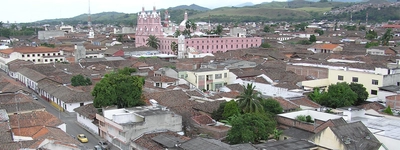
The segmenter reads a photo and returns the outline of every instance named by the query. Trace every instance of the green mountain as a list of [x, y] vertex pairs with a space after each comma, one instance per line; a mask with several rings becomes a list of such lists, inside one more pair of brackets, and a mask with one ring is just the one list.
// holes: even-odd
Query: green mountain
[[[272, 21], [287, 21], [291, 22], [296, 21], [305, 21], [314, 19], [343, 20], [349, 20], [350, 16], [345, 13], [337, 15], [324, 15], [324, 13], [333, 9], [333, 8], [337, 8], [349, 6], [356, 4], [357, 3], [331, 2], [314, 2], [302, 0], [293, 0], [295, 1], [283, 2], [275, 2], [263, 3], [251, 6], [239, 7], [223, 7], [210, 10], [206, 8], [193, 4], [189, 6], [184, 5], [173, 7], [167, 9], [170, 15], [170, 20], [177, 23], [183, 20], [184, 12], [188, 12], [189, 19], [196, 21], [227, 22], [249, 22]], [[369, 22], [380, 22], [389, 20], [400, 20], [400, 8], [391, 6], [384, 9], [367, 8], [359, 12], [353, 13], [353, 20], [365, 20], [365, 15], [368, 10], [369, 16]], [[114, 12], [102, 12], [104, 13], [92, 14], [91, 18], [94, 24], [98, 23], [105, 24], [122, 24], [132, 26], [136, 24], [137, 14], [129, 14]], [[86, 24], [88, 19], [87, 13], [75, 17], [60, 19], [52, 19], [37, 21], [40, 23], [59, 24], [63, 22], [67, 24], [75, 25], [79, 23]], [[163, 19], [165, 9], [159, 9]], [[370, 0], [373, 1], [380, 1], [378, 0]]]

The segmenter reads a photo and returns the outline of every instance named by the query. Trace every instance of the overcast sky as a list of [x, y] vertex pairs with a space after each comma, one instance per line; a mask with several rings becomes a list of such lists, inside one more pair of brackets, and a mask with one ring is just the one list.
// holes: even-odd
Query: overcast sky
[[[89, 3], [88, 0], [0, 0], [1, 7], [0, 8], [0, 21], [5, 22], [9, 21], [11, 23], [32, 22], [45, 19], [68, 18], [80, 15], [88, 12]], [[155, 5], [157, 9], [162, 8], [174, 7], [180, 5], [185, 5], [196, 4], [204, 7], [211, 8], [226, 6], [233, 6], [248, 2], [256, 4], [273, 1], [271, 0], [91, 0], [90, 3], [91, 12], [92, 14], [111, 11], [127, 13], [136, 13], [140, 11], [143, 6], [147, 10], [151, 10]], [[274, 0], [277, 1], [286, 1], [284, 0]]]

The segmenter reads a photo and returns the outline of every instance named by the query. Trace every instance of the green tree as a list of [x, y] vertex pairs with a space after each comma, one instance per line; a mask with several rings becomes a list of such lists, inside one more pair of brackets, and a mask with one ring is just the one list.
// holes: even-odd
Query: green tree
[[225, 105], [228, 103], [226, 102], [222, 102], [224, 103], [220, 103], [219, 108], [216, 110], [212, 112], [211, 117], [216, 120], [219, 121], [224, 119], [228, 119], [227, 118], [223, 118], [222, 115], [224, 111]]
[[147, 41], [146, 45], [156, 49], [158, 49], [160, 45], [159, 43], [160, 43], [159, 39], [155, 36], [154, 35], [150, 35], [148, 39], [145, 41]]
[[41, 43], [41, 46], [53, 48], [55, 48], [55, 45], [53, 44], [49, 44], [45, 42], [46, 43]]
[[170, 43], [172, 44], [170, 45], [171, 47], [171, 49], [175, 55], [177, 54], [178, 46], [178, 45], [175, 41]]
[[93, 103], [95, 107], [99, 108], [100, 107], [111, 106], [115, 105], [119, 108], [133, 107], [145, 104], [142, 98], [142, 88], [144, 84], [144, 79], [138, 76], [134, 76], [130, 75], [136, 70], [131, 68], [124, 68], [124, 69], [109, 73], [104, 76], [95, 86], [92, 92], [94, 99]]
[[316, 36], [315, 35], [311, 35], [309, 39], [310, 43], [311, 41], [312, 43], [317, 41]]
[[223, 118], [228, 118], [235, 115], [239, 115], [240, 114], [240, 110], [237, 103], [235, 101], [231, 100], [232, 101], [227, 102], [224, 108], [224, 111], [222, 115]]
[[265, 42], [263, 42], [260, 46], [260, 47], [265, 48], [271, 48], [272, 47], [269, 43]]
[[1, 20], [0, 22], [0, 28], [4, 27], [3, 26], [3, 22]]
[[91, 80], [87, 77], [85, 80], [85, 77], [83, 75], [79, 74], [80, 75], [73, 76], [71, 79], [71, 85], [74, 86], [83, 86], [92, 85], [92, 84]]
[[124, 41], [123, 40], [123, 35], [121, 34], [120, 33], [117, 37], [117, 41], [120, 42]]
[[247, 84], [247, 86], [243, 86], [244, 88], [244, 92], [242, 92], [238, 97], [237, 95], [237, 100], [239, 107], [242, 111], [244, 113], [258, 113], [263, 112], [263, 108], [260, 103], [260, 101], [264, 98], [260, 97], [261, 94], [253, 89], [255, 89], [255, 85], [254, 87], [253, 84]]
[[316, 29], [315, 28], [314, 33], [318, 33], [320, 36], [324, 34], [324, 31], [320, 29]]
[[379, 42], [368, 42], [365, 46], [365, 48], [371, 48], [369, 47], [379, 46]]
[[175, 38], [176, 38], [181, 35], [181, 34], [180, 30], [176, 30], [173, 35]]
[[393, 115], [393, 113], [390, 106], [389, 106], [382, 112], [389, 114], [389, 115]]
[[318, 88], [314, 88], [312, 93], [311, 93], [307, 96], [312, 100], [317, 103], [320, 103], [321, 100], [324, 95], [323, 91], [321, 92], [320, 88], [316, 87]]
[[308, 25], [308, 23], [299, 23], [301, 24], [297, 24], [294, 26], [296, 31], [305, 31], [305, 30]]
[[267, 24], [265, 27], [264, 25], [263, 31], [268, 33], [269, 31], [270, 33], [270, 28]]
[[328, 92], [324, 93], [327, 95], [324, 95], [320, 101], [320, 104], [326, 106], [334, 108], [340, 107], [351, 106], [354, 104], [357, 99], [357, 94], [351, 90], [350, 85], [345, 82], [340, 82], [342, 83], [333, 84], [328, 87]]
[[344, 28], [350, 31], [354, 31], [358, 28], [354, 25], [352, 26], [347, 26]]
[[359, 105], [363, 103], [368, 97], [369, 96], [368, 92], [367, 92], [365, 87], [362, 85], [364, 84], [352, 83], [350, 84], [349, 85], [352, 91], [356, 93], [357, 95], [357, 99], [354, 104], [355, 105]]
[[389, 42], [393, 37], [392, 29], [387, 29], [383, 36], [381, 37], [382, 45], [385, 46], [389, 46]]
[[260, 103], [263, 107], [264, 111], [267, 112], [274, 114], [279, 114], [283, 112], [283, 108], [281, 106], [279, 102], [271, 98], [267, 98], [269, 99], [264, 99], [260, 101]]
[[360, 26], [357, 28], [361, 31], [367, 30], [366, 29], [366, 27], [364, 26]]
[[371, 30], [367, 31], [366, 35], [366, 39], [371, 40], [377, 38], [377, 34], [374, 30]]
[[282, 135], [283, 131], [276, 128], [273, 130], [273, 135], [275, 140], [279, 140], [279, 137]]
[[301, 40], [296, 43], [298, 44], [305, 45], [309, 45], [313, 43], [309, 41], [311, 40]]
[[276, 123], [272, 116], [270, 115], [266, 115], [258, 113], [247, 113], [237, 117], [231, 121], [232, 128], [228, 131], [227, 140], [231, 144], [247, 143], [251, 142], [252, 143], [257, 143], [261, 141], [259, 140], [264, 140], [268, 139], [269, 135], [273, 134], [273, 132], [276, 127]]
[[223, 30], [223, 26], [222, 25], [218, 25], [214, 31], [215, 34], [220, 35], [221, 35]]
[[194, 32], [197, 30], [197, 25], [194, 21], [190, 21], [191, 25], [190, 29]]

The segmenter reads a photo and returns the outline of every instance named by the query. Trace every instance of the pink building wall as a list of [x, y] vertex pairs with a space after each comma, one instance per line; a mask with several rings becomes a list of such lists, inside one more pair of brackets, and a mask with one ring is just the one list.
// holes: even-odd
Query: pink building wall
[[[216, 36], [214, 37], [201, 37], [191, 38], [185, 39], [185, 47], [192, 47], [204, 53], [208, 53], [225, 52], [229, 50], [246, 49], [244, 48], [259, 47], [262, 42], [262, 37], [251, 37], [247, 38], [237, 37], [222, 37]], [[142, 12], [138, 14], [137, 27], [136, 29], [135, 42], [136, 47], [146, 46], [147, 38], [151, 35], [155, 35], [160, 41], [160, 45], [159, 50], [163, 53], [168, 54], [172, 54], [171, 47], [171, 43], [174, 42], [178, 43], [178, 39], [171, 37], [164, 37], [161, 24], [161, 19], [160, 15], [156, 11], [154, 7], [152, 12], [146, 13], [142, 7]], [[185, 13], [184, 20], [187, 20], [187, 13]]]

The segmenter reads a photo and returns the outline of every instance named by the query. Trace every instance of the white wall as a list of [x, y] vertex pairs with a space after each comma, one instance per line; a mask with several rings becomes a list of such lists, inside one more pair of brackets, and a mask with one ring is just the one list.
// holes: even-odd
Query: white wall
[[[386, 137], [381, 135], [375, 134], [373, 135], [385, 146], [390, 150], [395, 150], [400, 148], [398, 147], [400, 146], [396, 145], [400, 143], [400, 140], [395, 139]], [[383, 148], [379, 149], [381, 150]]]
[[396, 93], [385, 91], [380, 90], [378, 93], [378, 99], [384, 102], [386, 102], [386, 98], [387, 96], [398, 95]]
[[92, 123], [94, 121], [87, 118], [82, 115], [79, 115], [77, 112], [77, 121], [86, 127], [88, 127], [86, 128], [97, 134], [99, 134], [98, 131], [98, 126], [97, 126]]
[[133, 113], [124, 113], [122, 114], [114, 114], [113, 117], [113, 121], [119, 124], [121, 123], [138, 122], [143, 122], [144, 120], [145, 119]]
[[66, 124], [64, 123], [58, 126], [56, 126], [62, 130], [62, 131], [66, 132]]
[[[65, 111], [72, 112], [74, 112], [74, 109], [80, 107], [80, 103], [66, 103], [66, 107]], [[94, 102], [92, 101], [88, 102], [81, 102], [85, 104], [84, 105], [90, 104]], [[63, 101], [61, 101], [62, 103], [63, 105]]]

